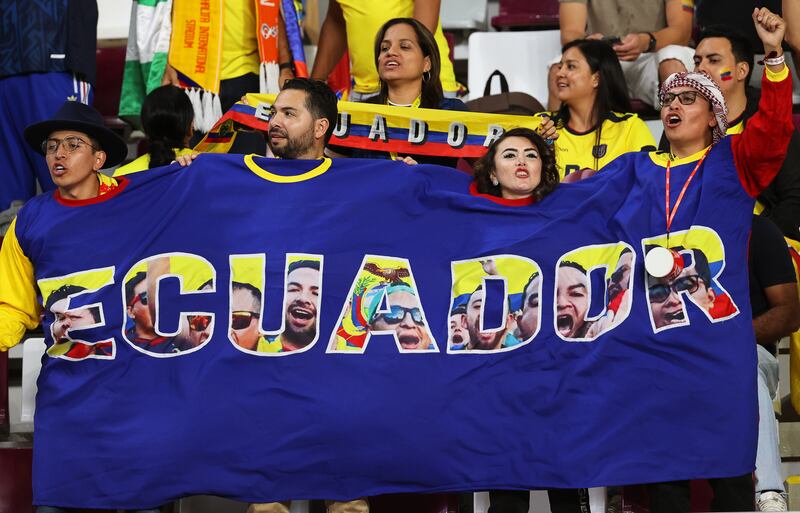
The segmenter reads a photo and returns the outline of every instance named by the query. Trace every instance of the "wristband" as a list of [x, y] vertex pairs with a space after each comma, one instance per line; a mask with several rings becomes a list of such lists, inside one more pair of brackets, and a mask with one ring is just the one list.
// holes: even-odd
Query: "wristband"
[[779, 56], [776, 51], [773, 51], [767, 54], [763, 60], [756, 62], [761, 65], [773, 66], [777, 66], [785, 62], [785, 56], [783, 52]]
[[764, 63], [769, 66], [777, 66], [783, 64], [785, 61], [785, 57], [783, 53], [780, 56], [771, 58], [766, 58], [764, 59]]
[[646, 34], [649, 38], [649, 41], [647, 49], [646, 48], [645, 53], [650, 53], [654, 52], [656, 47], [657, 41], [653, 33], [649, 32], [645, 32], [642, 34]]

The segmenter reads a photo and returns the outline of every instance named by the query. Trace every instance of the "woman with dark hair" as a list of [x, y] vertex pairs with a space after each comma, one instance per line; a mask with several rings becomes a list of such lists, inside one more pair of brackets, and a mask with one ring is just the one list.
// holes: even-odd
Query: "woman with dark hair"
[[[529, 205], [539, 201], [555, 190], [559, 183], [559, 176], [552, 147], [536, 131], [526, 128], [514, 128], [506, 132], [490, 145], [486, 154], [475, 163], [475, 179], [471, 186], [472, 193], [509, 206], [520, 206]], [[523, 513], [528, 511], [529, 503], [529, 492], [525, 490], [490, 490], [490, 513]], [[587, 492], [573, 489], [548, 490], [552, 512], [557, 513], [579, 513], [580, 505]]]
[[560, 181], [552, 148], [536, 131], [526, 128], [514, 128], [506, 132], [490, 145], [486, 154], [475, 163], [474, 181], [471, 188], [472, 192], [479, 195], [490, 196], [504, 199], [503, 203], [511, 205], [520, 205], [531, 204], [540, 200], [555, 189]]
[[[372, 103], [402, 107], [465, 111], [469, 110], [460, 99], [444, 98], [440, 78], [440, 54], [433, 35], [423, 24], [413, 18], [395, 18], [386, 22], [377, 33], [375, 40], [374, 55], [375, 63], [380, 81], [380, 93], [367, 101]], [[400, 158], [395, 154], [382, 152], [359, 150], [349, 150], [337, 147], [334, 151], [347, 156], [365, 158]], [[412, 159], [420, 163], [438, 164], [454, 167], [458, 158], [412, 155], [404, 160], [410, 163]]]
[[113, 176], [120, 176], [166, 165], [175, 160], [177, 156], [191, 154], [192, 150], [187, 146], [193, 134], [192, 127], [194, 119], [194, 112], [190, 101], [183, 89], [169, 84], [155, 89], [146, 97], [142, 105], [141, 116], [142, 125], [149, 143], [149, 151], [145, 154], [128, 164], [117, 169]]
[[581, 39], [570, 42], [562, 48], [562, 56], [556, 76], [557, 96], [562, 105], [557, 112], [539, 114], [544, 118], [549, 117], [555, 122], [559, 137], [555, 144], [557, 161], [561, 178], [575, 171], [588, 168], [597, 171], [621, 154], [629, 152], [655, 149], [654, 138], [644, 122], [636, 115], [629, 112], [631, 108], [626, 82], [616, 54], [610, 45], [605, 41]]

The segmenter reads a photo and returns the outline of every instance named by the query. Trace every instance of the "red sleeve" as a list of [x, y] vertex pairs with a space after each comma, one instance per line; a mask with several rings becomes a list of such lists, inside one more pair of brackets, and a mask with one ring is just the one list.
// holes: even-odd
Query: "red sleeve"
[[746, 192], [752, 197], [757, 197], [773, 180], [782, 166], [793, 130], [792, 113], [792, 79], [787, 67], [784, 72], [773, 73], [766, 69], [762, 82], [762, 93], [757, 112], [747, 120], [744, 131], [740, 134], [732, 136], [731, 146], [735, 163], [741, 184]]

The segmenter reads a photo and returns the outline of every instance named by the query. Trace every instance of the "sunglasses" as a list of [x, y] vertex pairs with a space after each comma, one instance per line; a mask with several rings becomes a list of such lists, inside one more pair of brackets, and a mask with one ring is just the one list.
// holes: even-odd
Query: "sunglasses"
[[678, 98], [680, 103], [683, 105], [690, 105], [696, 102], [698, 91], [685, 91], [680, 93], [665, 93], [660, 97], [661, 107], [663, 108], [671, 105], [675, 98]]
[[193, 316], [188, 316], [188, 321], [190, 330], [194, 331], [199, 332], [203, 331], [207, 329], [211, 321], [211, 316], [195, 315]]
[[406, 314], [410, 314], [414, 322], [418, 325], [423, 326], [425, 325], [422, 313], [420, 309], [415, 307], [413, 309], [395, 305], [390, 307], [390, 311], [377, 314], [374, 318], [374, 320], [381, 318], [389, 324], [398, 324], [405, 318]]
[[679, 295], [683, 290], [691, 294], [698, 290], [701, 278], [699, 275], [690, 275], [676, 279], [672, 284], [659, 284], [651, 286], [648, 290], [650, 303], [662, 303], [666, 301], [672, 291]]
[[233, 311], [231, 319], [231, 328], [235, 330], [239, 330], [244, 329], [249, 327], [253, 320], [259, 318], [260, 314], [254, 312], [246, 311]]
[[148, 304], [148, 296], [147, 291], [144, 291], [140, 293], [135, 295], [132, 300], [129, 307], [133, 307], [137, 302], [141, 302], [142, 306], [147, 306]]
[[76, 136], [69, 136], [62, 139], [57, 139], [53, 138], [45, 140], [42, 144], [42, 149], [45, 154], [53, 154], [57, 152], [60, 145], [67, 153], [71, 153], [75, 151], [83, 144], [88, 146], [95, 150], [98, 150], [93, 145]]

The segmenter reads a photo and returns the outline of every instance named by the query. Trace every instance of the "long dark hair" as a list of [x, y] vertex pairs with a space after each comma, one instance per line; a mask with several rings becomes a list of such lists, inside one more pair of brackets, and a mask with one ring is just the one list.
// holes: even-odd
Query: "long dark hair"
[[[427, 77], [423, 74], [420, 107], [425, 108], [438, 108], [443, 98], [443, 91], [440, 78], [441, 57], [434, 36], [424, 25], [414, 18], [393, 18], [385, 23], [378, 31], [375, 39], [374, 52], [374, 58], [376, 70], [378, 69], [378, 64], [382, 42], [388, 29], [392, 26], [399, 24], [409, 25], [415, 32], [418, 44], [424, 57], [429, 57], [431, 66]], [[381, 79], [380, 84], [380, 92], [376, 99], [376, 103], [386, 104], [388, 100], [388, 85]]]
[[[593, 108], [593, 117], [596, 121], [595, 134], [595, 146], [600, 144], [603, 122], [611, 117], [614, 112], [626, 113], [631, 111], [631, 105], [626, 81], [617, 55], [608, 43], [597, 40], [578, 39], [570, 42], [562, 47], [562, 54], [571, 48], [577, 48], [585, 58], [592, 73], [599, 73], [599, 82]], [[559, 128], [567, 126], [570, 116], [568, 105], [563, 102], [556, 114], [554, 121]], [[595, 170], [597, 170], [599, 158], [595, 156]]]
[[155, 89], [146, 97], [142, 105], [141, 116], [142, 124], [149, 141], [150, 169], [168, 164], [176, 158], [174, 148], [183, 148], [194, 118], [194, 112], [189, 98], [181, 88], [169, 84]]
[[556, 166], [556, 161], [552, 145], [548, 145], [542, 137], [532, 129], [518, 127], [505, 132], [489, 146], [487, 153], [474, 164], [474, 176], [478, 192], [502, 197], [501, 185], [494, 185], [491, 180], [491, 174], [494, 169], [494, 161], [499, 144], [504, 140], [510, 137], [521, 137], [530, 141], [537, 149], [542, 162], [540, 183], [534, 189], [531, 194], [535, 201], [539, 201], [555, 189], [559, 182], [559, 176]]

